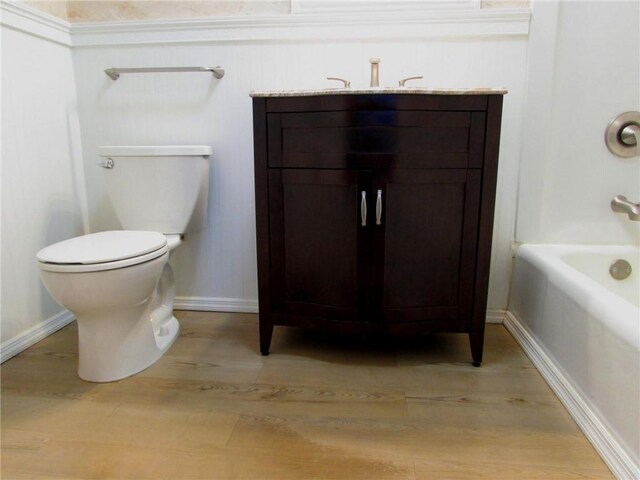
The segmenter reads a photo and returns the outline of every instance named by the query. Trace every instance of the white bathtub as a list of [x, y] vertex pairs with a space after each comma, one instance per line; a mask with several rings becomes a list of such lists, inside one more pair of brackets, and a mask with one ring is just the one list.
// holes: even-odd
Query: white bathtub
[[[635, 479], [640, 478], [640, 269], [639, 248], [630, 246], [540, 245], [522, 245], [517, 251], [507, 318], [505, 324], [524, 348], [617, 477]], [[634, 269], [630, 277], [621, 281], [611, 278], [608, 267], [615, 259], [626, 259]]]

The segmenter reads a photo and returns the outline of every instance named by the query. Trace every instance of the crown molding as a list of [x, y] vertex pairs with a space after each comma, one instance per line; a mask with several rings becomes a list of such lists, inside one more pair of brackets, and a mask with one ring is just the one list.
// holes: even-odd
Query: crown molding
[[61, 45], [74, 48], [201, 43], [254, 43], [313, 42], [330, 40], [417, 40], [440, 39], [459, 40], [477, 38], [513, 37], [526, 38], [529, 33], [530, 13], [529, 9], [480, 9], [413, 11], [354, 13], [323, 13], [195, 18], [172, 20], [156, 20], [79, 23], [70, 23], [22, 3], [11, 0], [0, 0], [0, 24]]
[[529, 32], [530, 13], [528, 9], [505, 9], [497, 10], [442, 11], [423, 13], [400, 12], [396, 14], [382, 12], [365, 14], [295, 14], [260, 16], [222, 17], [198, 19], [77, 23], [71, 25], [73, 46], [77, 48], [88, 47], [196, 43], [297, 42], [311, 42], [331, 40], [379, 40], [462, 39], [482, 37], [527, 37]]
[[72, 46], [71, 33], [71, 24], [66, 21], [22, 3], [8, 0], [0, 0], [0, 25], [55, 43], [67, 47]]
[[410, 11], [411, 13], [440, 10], [481, 9], [481, 0], [430, 0], [426, 2], [423, 0], [370, 0], [366, 1], [358, 0], [335, 0], [331, 1], [321, 0], [291, 0], [291, 11], [293, 14], [314, 13], [323, 13], [334, 12], [366, 14], [373, 10], [380, 12], [387, 12]]

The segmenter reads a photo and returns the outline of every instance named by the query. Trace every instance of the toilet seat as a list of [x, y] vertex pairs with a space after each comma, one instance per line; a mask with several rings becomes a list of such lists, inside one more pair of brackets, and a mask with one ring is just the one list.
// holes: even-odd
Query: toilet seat
[[79, 272], [94, 272], [132, 266], [152, 260], [168, 252], [167, 239], [162, 233], [146, 231], [108, 231], [80, 236], [51, 245], [39, 251], [37, 257], [41, 269], [46, 271], [74, 273]]

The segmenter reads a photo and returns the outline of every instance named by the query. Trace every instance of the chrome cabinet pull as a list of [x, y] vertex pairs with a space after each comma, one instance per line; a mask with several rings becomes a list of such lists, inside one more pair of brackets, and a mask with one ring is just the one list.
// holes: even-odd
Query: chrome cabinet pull
[[382, 190], [377, 190], [376, 209], [376, 225], [381, 225], [382, 207]]
[[361, 220], [361, 226], [364, 227], [366, 226], [367, 208], [366, 195], [366, 191], [362, 191], [361, 194], [361, 202], [360, 206]]

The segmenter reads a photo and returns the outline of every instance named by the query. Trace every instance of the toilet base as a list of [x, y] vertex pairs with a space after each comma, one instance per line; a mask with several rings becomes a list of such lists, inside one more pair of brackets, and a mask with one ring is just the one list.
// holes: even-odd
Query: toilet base
[[[79, 343], [80, 347], [78, 375], [85, 381], [100, 383], [117, 381], [139, 373], [152, 365], [161, 358], [179, 336], [179, 324], [176, 318], [172, 316], [160, 330], [154, 332], [151, 328], [151, 323], [149, 319], [143, 320], [147, 325], [145, 339], [133, 334], [130, 343], [120, 339], [116, 344], [115, 353], [109, 353], [109, 346], [104, 341], [104, 336], [91, 332], [91, 337], [96, 338], [102, 337], [102, 348], [99, 347], [86, 336], [87, 332], [82, 331], [83, 320], [78, 321], [79, 331]], [[103, 358], [107, 355], [111, 358]], [[99, 354], [103, 352], [103, 357]]]
[[169, 253], [165, 251], [163, 255], [147, 261], [122, 268], [78, 272], [41, 268], [40, 272], [44, 283], [55, 300], [75, 314], [78, 326], [79, 356], [78, 374], [84, 380], [92, 382], [109, 382], [119, 380], [142, 371], [158, 360], [169, 348], [178, 336], [179, 324], [173, 313], [175, 288], [172, 270], [168, 263]]
[[153, 292], [145, 301], [115, 310], [83, 316], [78, 314], [79, 340], [79, 365], [78, 374], [84, 380], [92, 382], [111, 382], [131, 376], [147, 368], [157, 361], [171, 346], [179, 335], [179, 324], [173, 313], [173, 303], [175, 291], [173, 273], [166, 259], [159, 279], [155, 281]]
[[164, 325], [158, 329], [158, 331], [154, 332], [157, 348], [162, 352], [161, 355], [173, 344], [178, 336], [179, 332], [179, 323], [177, 319], [173, 316], [171, 316], [170, 320]]

